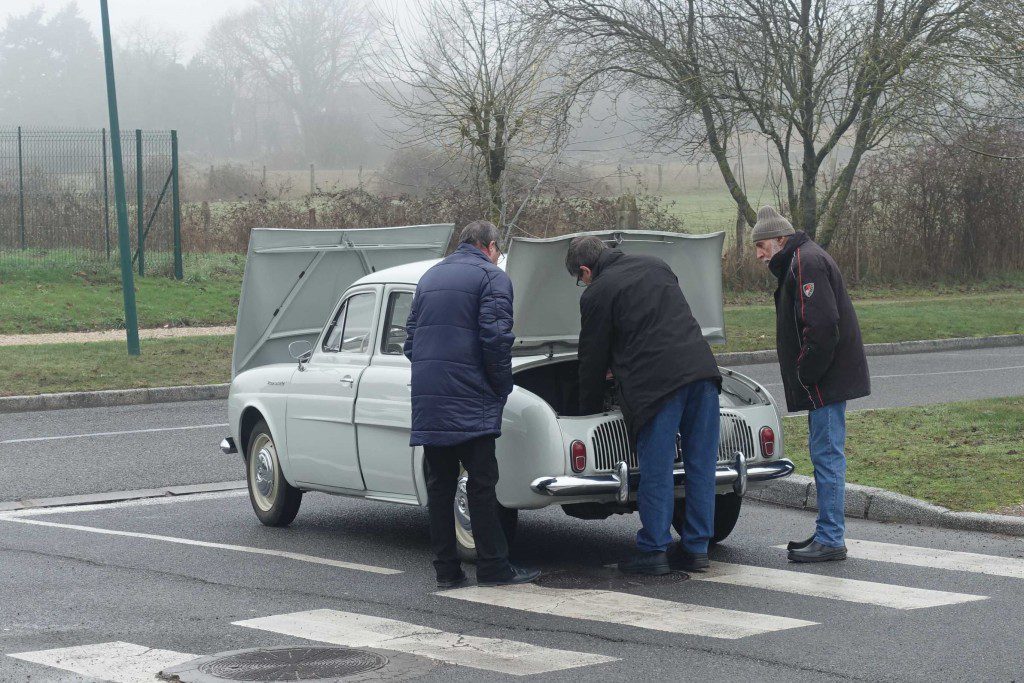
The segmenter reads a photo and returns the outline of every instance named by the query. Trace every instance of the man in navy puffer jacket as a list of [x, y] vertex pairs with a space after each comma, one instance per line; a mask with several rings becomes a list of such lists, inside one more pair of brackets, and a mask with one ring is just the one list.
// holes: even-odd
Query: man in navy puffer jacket
[[419, 282], [408, 321], [404, 353], [412, 362], [412, 419], [411, 446], [424, 446], [430, 528], [438, 586], [448, 589], [467, 580], [457, 555], [454, 506], [460, 463], [468, 474], [467, 490], [473, 534], [478, 556], [477, 577], [480, 585], [501, 585], [534, 581], [540, 572], [513, 567], [508, 560], [508, 544], [500, 523], [495, 487], [499, 477], [494, 445], [501, 432], [502, 411], [513, 386], [511, 363], [513, 290], [508, 276], [496, 264], [500, 256], [498, 229], [488, 221], [474, 221], [463, 230], [457, 250], [425, 273]]

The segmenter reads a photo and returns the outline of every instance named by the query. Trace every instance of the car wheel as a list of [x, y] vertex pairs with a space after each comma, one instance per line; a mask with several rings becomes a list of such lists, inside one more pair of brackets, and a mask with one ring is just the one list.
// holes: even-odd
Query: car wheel
[[268, 526], [286, 526], [292, 522], [297, 514], [301, 503], [302, 491], [291, 486], [283, 476], [274, 439], [266, 423], [262, 420], [254, 426], [248, 442], [249, 446], [246, 459], [247, 481], [250, 500], [254, 511], [261, 523]]
[[[739, 516], [743, 498], [733, 493], [715, 495], [714, 533], [710, 543], [715, 544], [722, 542], [730, 535], [736, 524]], [[685, 521], [685, 499], [676, 499], [675, 504], [672, 523], [675, 530], [681, 536]]]
[[[454, 506], [454, 510], [457, 551], [460, 560], [468, 562], [475, 562], [477, 558], [475, 542], [473, 536], [469, 508], [467, 488], [468, 475], [463, 471], [458, 481]], [[503, 531], [509, 544], [513, 542], [517, 530], [518, 520], [518, 510], [506, 508], [498, 504], [499, 520]]]

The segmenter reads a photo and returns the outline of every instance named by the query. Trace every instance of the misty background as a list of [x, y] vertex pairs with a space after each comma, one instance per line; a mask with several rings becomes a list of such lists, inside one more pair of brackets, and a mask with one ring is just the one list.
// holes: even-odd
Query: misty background
[[[243, 16], [257, 4], [251, 0], [183, 0], [173, 3], [110, 0], [120, 112], [123, 129], [177, 129], [187, 163], [249, 162], [275, 169], [304, 169], [312, 162], [322, 169], [383, 169], [399, 146], [391, 133], [402, 125], [394, 111], [364, 85], [367, 74], [354, 53], [371, 49], [358, 35], [375, 35], [372, 16], [341, 17], [336, 28], [349, 45], [336, 47], [343, 63], [318, 70], [315, 79], [279, 79], [263, 71], [263, 63], [293, 63], [316, 42], [300, 40], [259, 53], [244, 46], [257, 42]], [[99, 129], [108, 125], [98, 2], [42, 0], [8, 4], [0, 13], [0, 127]], [[598, 97], [573, 129], [566, 156], [606, 164], [655, 158], [635, 151], [643, 140], [642, 126], [628, 98]], [[401, 18], [413, 0], [393, 0], [380, 8]], [[609, 172], [615, 186], [623, 172], [615, 168]], [[288, 27], [316, 33], [324, 27]]]

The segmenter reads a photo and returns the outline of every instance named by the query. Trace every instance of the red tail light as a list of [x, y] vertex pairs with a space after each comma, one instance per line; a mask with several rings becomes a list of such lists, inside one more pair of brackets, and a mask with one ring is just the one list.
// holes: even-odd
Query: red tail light
[[571, 443], [570, 449], [571, 461], [571, 467], [574, 473], [578, 473], [582, 472], [586, 469], [587, 461], [586, 445], [581, 440], [576, 440]]
[[773, 429], [767, 426], [763, 426], [759, 432], [762, 457], [769, 458], [775, 455], [775, 435]]

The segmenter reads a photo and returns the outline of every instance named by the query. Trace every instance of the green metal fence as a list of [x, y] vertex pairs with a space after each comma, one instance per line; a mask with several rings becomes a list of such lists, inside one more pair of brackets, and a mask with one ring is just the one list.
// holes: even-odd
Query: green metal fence
[[[0, 269], [15, 269], [22, 266], [117, 264], [117, 232], [113, 193], [111, 148], [108, 130], [43, 130], [23, 128], [0, 128]], [[121, 133], [130, 218], [133, 265], [138, 275], [183, 277], [177, 131], [132, 131]]]

